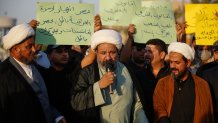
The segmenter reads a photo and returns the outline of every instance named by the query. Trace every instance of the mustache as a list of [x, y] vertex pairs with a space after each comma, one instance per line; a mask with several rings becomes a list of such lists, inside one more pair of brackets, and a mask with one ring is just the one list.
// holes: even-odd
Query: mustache
[[114, 64], [115, 64], [116, 61], [114, 61], [111, 59], [109, 60], [103, 61], [102, 65], [103, 63], [103, 67], [104, 66], [109, 63]]
[[177, 70], [178, 72], [178, 69], [174, 68], [170, 68], [171, 71]]

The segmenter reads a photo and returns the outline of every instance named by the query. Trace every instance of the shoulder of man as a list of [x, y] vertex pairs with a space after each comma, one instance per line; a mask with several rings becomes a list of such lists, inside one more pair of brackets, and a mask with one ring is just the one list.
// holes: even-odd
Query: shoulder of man
[[195, 85], [197, 84], [199, 86], [208, 86], [209, 83], [205, 80], [202, 78], [196, 75], [192, 74], [192, 75]]
[[7, 58], [7, 59], [3, 61], [0, 65], [0, 72], [1, 74], [7, 71], [8, 69], [9, 71], [9, 67], [11, 64], [9, 60], [9, 58]]

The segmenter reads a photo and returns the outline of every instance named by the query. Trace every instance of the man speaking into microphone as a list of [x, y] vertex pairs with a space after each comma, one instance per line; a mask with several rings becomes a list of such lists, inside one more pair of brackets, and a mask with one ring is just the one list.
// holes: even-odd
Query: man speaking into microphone
[[148, 122], [143, 109], [139, 98], [134, 88], [132, 80], [129, 73], [127, 69], [123, 64], [118, 61], [118, 53], [122, 46], [122, 40], [120, 35], [117, 31], [106, 29], [108, 30], [101, 30], [94, 33], [91, 38], [91, 47], [96, 53], [96, 58], [94, 62], [86, 67], [82, 69], [79, 75], [77, 83], [72, 87], [72, 98], [71, 102], [73, 109], [77, 111], [77, 116], [79, 123], [131, 123], [129, 122], [138, 123], [146, 123]]

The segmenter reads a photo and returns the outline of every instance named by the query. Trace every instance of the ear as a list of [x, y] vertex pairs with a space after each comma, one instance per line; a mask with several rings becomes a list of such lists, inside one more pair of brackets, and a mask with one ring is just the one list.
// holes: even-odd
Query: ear
[[188, 59], [187, 62], [187, 67], [188, 69], [191, 65], [192, 61]]
[[163, 51], [161, 51], [160, 54], [161, 59], [165, 59], [166, 53]]
[[14, 52], [20, 52], [20, 48], [19, 48], [15, 46], [13, 47], [12, 47], [11, 51]]

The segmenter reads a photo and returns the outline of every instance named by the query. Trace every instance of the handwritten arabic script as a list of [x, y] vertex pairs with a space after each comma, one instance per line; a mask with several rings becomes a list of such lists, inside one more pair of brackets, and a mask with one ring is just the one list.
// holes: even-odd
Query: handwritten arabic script
[[131, 20], [132, 19], [130, 19], [133, 14], [135, 10], [135, 8], [141, 7], [141, 3], [140, 5], [141, 0], [100, 0], [100, 13], [102, 20], [103, 24], [108, 25], [115, 25], [126, 26], [130, 24]]
[[146, 1], [142, 2], [142, 4], [143, 7], [136, 10], [135, 13], [134, 18], [132, 23], [136, 24], [137, 32], [135, 36], [135, 41], [141, 43], [139, 42], [143, 43], [149, 40], [150, 39], [157, 38], [161, 39], [167, 43], [169, 43], [176, 40], [175, 24], [174, 15], [170, 4], [166, 2], [154, 1]]
[[216, 14], [218, 10], [218, 5], [215, 4], [215, 5], [202, 4], [198, 12], [196, 12], [196, 44], [201, 45], [212, 45], [217, 39], [218, 41], [218, 16], [217, 18]]
[[40, 2], [38, 3], [37, 4], [37, 19], [40, 23], [36, 31], [36, 39], [37, 43], [46, 44], [66, 44], [73, 45], [71, 44], [80, 45], [89, 45], [90, 43], [90, 38], [93, 33], [94, 29], [94, 19], [93, 21], [94, 15], [94, 5], [90, 4], [83, 4], [61, 3]]

